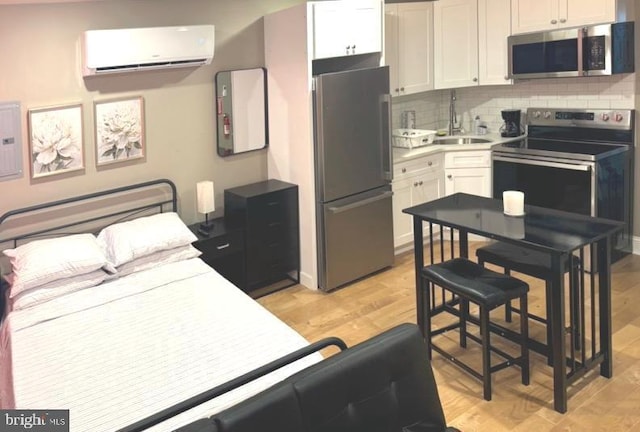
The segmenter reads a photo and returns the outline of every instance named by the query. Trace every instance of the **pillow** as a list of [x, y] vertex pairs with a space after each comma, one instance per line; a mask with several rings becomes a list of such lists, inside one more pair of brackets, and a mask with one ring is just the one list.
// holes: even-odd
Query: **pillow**
[[9, 257], [12, 268], [12, 273], [9, 278], [11, 283], [11, 298], [22, 292], [57, 280], [85, 274], [102, 268], [108, 272], [115, 272], [114, 267], [110, 265], [97, 240], [92, 234], [78, 234], [69, 236], [33, 241], [13, 249], [3, 250], [4, 254]]
[[98, 238], [110, 262], [116, 267], [133, 260], [159, 251], [171, 249], [193, 243], [197, 238], [182, 221], [175, 212], [158, 214], [112, 225], [103, 229], [99, 234]]
[[194, 258], [199, 256], [203, 253], [190, 244], [169, 250], [159, 251], [143, 257], [141, 257], [117, 267], [117, 275], [121, 277], [136, 272], [152, 268], [160, 265]]
[[60, 279], [22, 292], [14, 296], [12, 302], [12, 310], [19, 310], [40, 304], [66, 294], [83, 289], [98, 285], [103, 282], [108, 275], [106, 272], [100, 269], [89, 273], [68, 278]]

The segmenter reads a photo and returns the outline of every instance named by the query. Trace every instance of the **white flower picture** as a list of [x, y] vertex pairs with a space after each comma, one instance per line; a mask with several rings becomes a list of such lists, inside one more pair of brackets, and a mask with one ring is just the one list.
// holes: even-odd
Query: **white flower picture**
[[36, 178], [80, 169], [84, 169], [82, 115], [82, 105], [74, 105], [37, 109], [32, 109], [28, 112], [32, 178]]
[[143, 100], [141, 96], [137, 98], [95, 102], [96, 157], [98, 165], [125, 161], [144, 157], [144, 143]]

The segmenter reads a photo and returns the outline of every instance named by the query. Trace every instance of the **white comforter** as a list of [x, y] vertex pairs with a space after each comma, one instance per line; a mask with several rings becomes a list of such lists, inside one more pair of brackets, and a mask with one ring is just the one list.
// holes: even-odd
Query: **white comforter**
[[[302, 337], [197, 258], [141, 272], [85, 290], [64, 296], [33, 308], [10, 313], [3, 324], [0, 335], [0, 395], [2, 408], [35, 409], [70, 409], [71, 431], [106, 431], [118, 429], [308, 344]], [[153, 430], [168, 430], [214, 413], [261, 390], [319, 359], [316, 354], [160, 425]]]

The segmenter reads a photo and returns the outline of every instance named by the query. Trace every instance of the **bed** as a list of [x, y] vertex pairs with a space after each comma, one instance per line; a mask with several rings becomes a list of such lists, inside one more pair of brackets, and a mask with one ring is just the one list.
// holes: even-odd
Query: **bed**
[[[10, 243], [12, 263], [29, 263], [19, 248], [37, 244], [38, 258], [47, 257], [47, 249], [39, 249], [43, 240], [53, 242], [48, 251], [54, 262], [70, 250], [87, 260], [94, 250], [84, 243], [59, 246], [61, 242], [81, 236], [90, 245], [96, 238], [106, 260], [101, 266], [78, 276], [72, 275], [20, 291], [27, 278], [10, 277], [12, 284], [7, 294], [7, 310], [0, 328], [0, 409], [69, 409], [71, 431], [104, 431], [117, 430], [308, 345], [305, 339], [201, 261], [188, 244], [177, 245], [161, 237], [174, 229], [184, 234], [181, 243], [188, 243], [188, 234], [177, 224], [175, 186], [169, 180], [158, 180], [41, 205], [8, 213], [0, 218], [0, 242]], [[225, 409], [321, 359], [319, 354], [304, 357], [274, 372], [159, 424], [150, 430], [171, 430]], [[38, 225], [52, 213], [62, 214], [65, 222], [7, 237], [2, 234], [24, 224], [6, 221], [25, 218]], [[67, 223], [64, 214], [78, 214], [75, 206], [90, 207], [91, 216]], [[71, 279], [81, 276], [92, 280], [81, 287]], [[101, 212], [104, 203], [115, 204], [116, 211]], [[132, 197], [145, 204], [122, 207]], [[168, 189], [157, 197], [146, 191]], [[157, 250], [148, 245], [160, 242], [165, 249]], [[125, 238], [128, 247], [113, 246]], [[137, 235], [148, 229], [156, 235]], [[99, 275], [97, 284], [88, 274]], [[152, 229], [160, 218], [165, 222]], [[97, 259], [92, 261], [92, 267], [101, 263]], [[35, 272], [46, 266], [40, 262]], [[117, 234], [122, 225], [129, 228]]]

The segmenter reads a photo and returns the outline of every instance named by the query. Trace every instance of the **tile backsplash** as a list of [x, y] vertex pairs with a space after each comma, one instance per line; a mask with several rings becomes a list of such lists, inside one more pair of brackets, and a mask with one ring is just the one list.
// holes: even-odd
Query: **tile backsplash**
[[[524, 111], [529, 107], [559, 107], [605, 109], [633, 109], [635, 104], [635, 74], [623, 74], [603, 77], [564, 78], [519, 81], [512, 85], [467, 87], [456, 89], [456, 110], [458, 118], [467, 133], [472, 133], [473, 119], [477, 116], [487, 124], [489, 132], [498, 133], [503, 122], [500, 113], [502, 109], [520, 109]], [[416, 111], [416, 129], [447, 129], [448, 119], [450, 90], [435, 90], [412, 95], [393, 98], [393, 128], [400, 127], [401, 111], [410, 110]]]

